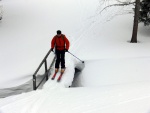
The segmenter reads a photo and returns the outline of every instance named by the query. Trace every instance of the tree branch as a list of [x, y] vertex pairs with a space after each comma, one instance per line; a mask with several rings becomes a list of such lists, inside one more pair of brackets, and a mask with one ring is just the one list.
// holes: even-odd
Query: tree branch
[[117, 6], [125, 6], [130, 5], [136, 3], [134, 2], [130, 2], [128, 3], [118, 4], [114, 4], [107, 6], [100, 11], [101, 14], [105, 9], [106, 9], [110, 7]]

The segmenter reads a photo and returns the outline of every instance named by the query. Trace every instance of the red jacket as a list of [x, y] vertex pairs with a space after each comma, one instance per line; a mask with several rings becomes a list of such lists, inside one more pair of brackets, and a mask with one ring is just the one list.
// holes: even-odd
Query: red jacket
[[61, 36], [57, 36], [57, 35], [53, 37], [52, 41], [51, 42], [51, 48], [57, 47], [56, 48], [56, 50], [63, 50], [67, 49], [68, 50], [70, 45], [69, 41], [66, 37], [65, 35], [61, 34]]

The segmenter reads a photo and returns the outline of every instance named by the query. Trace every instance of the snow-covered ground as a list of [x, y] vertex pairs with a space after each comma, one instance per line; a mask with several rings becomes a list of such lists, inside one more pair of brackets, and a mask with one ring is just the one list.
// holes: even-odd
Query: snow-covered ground
[[6, 0], [1, 2], [3, 3], [3, 19], [0, 23], [0, 69], [1, 67], [0, 74], [1, 77], [0, 82], [0, 89], [14, 87], [22, 84], [31, 79], [32, 75], [50, 47], [50, 42], [52, 38], [56, 33], [56, 30], [60, 29], [67, 36], [71, 43], [70, 51], [81, 59], [85, 61], [85, 67], [75, 80], [76, 87], [68, 88], [73, 80], [74, 71], [74, 67], [79, 65], [80, 62], [67, 52], [66, 55], [66, 64], [67, 68], [61, 82], [58, 83], [49, 79], [42, 89], [0, 99], [0, 113], [150, 113], [150, 69], [149, 71], [150, 64], [150, 51], [149, 53], [150, 45], [150, 27], [144, 27], [141, 23], [139, 26], [138, 39], [139, 43], [135, 44], [135, 43], [132, 44], [128, 42], [131, 38], [133, 22], [133, 15], [122, 15], [112, 18], [116, 12], [124, 8], [113, 8], [105, 10], [102, 14], [97, 15], [99, 6], [99, 0], [45, 0], [44, 1], [38, 0]]

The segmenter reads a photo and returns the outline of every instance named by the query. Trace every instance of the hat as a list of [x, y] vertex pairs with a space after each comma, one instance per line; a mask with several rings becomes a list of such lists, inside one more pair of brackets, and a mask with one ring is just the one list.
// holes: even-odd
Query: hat
[[60, 35], [61, 33], [61, 31], [59, 30], [57, 30], [57, 34]]

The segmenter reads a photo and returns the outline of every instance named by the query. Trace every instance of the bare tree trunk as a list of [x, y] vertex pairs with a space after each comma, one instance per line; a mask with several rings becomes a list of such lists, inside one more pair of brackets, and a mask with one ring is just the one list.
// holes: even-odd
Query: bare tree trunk
[[134, 22], [132, 36], [131, 43], [137, 43], [137, 39], [138, 25], [139, 14], [140, 6], [140, 0], [136, 0], [135, 11]]

